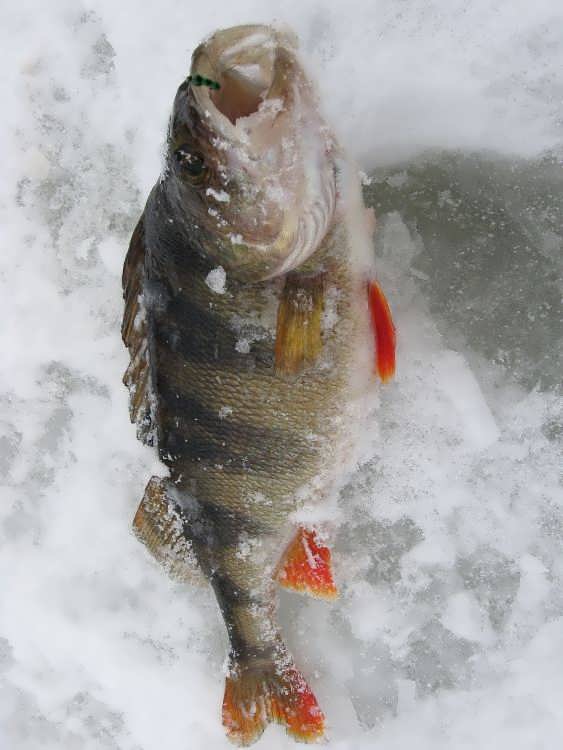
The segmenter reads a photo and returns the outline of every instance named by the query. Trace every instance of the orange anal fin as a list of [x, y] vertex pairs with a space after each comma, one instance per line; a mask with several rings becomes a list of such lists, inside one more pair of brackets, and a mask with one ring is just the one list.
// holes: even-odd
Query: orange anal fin
[[173, 579], [180, 582], [202, 585], [206, 579], [197, 561], [191, 543], [185, 538], [183, 527], [184, 521], [178, 508], [167, 492], [169, 484], [168, 480], [160, 477], [152, 477], [148, 484], [133, 521], [133, 529], [136, 535]]
[[396, 336], [390, 308], [382, 289], [376, 281], [369, 281], [368, 286], [368, 299], [371, 321], [375, 339], [376, 362], [375, 369], [382, 381], [386, 382], [392, 378], [395, 372], [396, 344]]
[[281, 568], [277, 578], [280, 585], [286, 588], [311, 595], [318, 598], [333, 600], [339, 595], [332, 575], [331, 556], [329, 548], [321, 544], [314, 531], [299, 528], [294, 538], [286, 550]]
[[273, 665], [270, 669], [247, 667], [227, 676], [222, 711], [223, 724], [229, 740], [240, 746], [247, 746], [255, 742], [261, 735], [269, 722], [276, 722], [285, 726], [288, 734], [298, 741], [305, 742], [314, 742], [324, 736], [324, 716], [313, 693], [301, 673], [293, 666], [286, 667], [281, 670]]

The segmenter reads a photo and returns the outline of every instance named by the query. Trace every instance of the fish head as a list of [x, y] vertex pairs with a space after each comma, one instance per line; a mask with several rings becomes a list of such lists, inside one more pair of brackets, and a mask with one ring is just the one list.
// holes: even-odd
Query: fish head
[[167, 158], [167, 174], [174, 186], [176, 207], [190, 229], [201, 252], [240, 280], [262, 280], [284, 274], [302, 264], [319, 247], [333, 220], [336, 200], [336, 149], [334, 139], [322, 118], [314, 91], [297, 56], [295, 36], [291, 32], [253, 24], [218, 31], [202, 43], [193, 54], [190, 76], [178, 88], [171, 120]]

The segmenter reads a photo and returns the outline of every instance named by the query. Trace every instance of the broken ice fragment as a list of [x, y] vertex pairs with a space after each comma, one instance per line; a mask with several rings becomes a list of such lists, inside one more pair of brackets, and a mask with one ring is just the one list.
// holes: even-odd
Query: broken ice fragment
[[218, 266], [217, 268], [211, 270], [207, 275], [205, 281], [208, 287], [216, 294], [224, 294], [226, 290], [226, 272], [222, 266]]

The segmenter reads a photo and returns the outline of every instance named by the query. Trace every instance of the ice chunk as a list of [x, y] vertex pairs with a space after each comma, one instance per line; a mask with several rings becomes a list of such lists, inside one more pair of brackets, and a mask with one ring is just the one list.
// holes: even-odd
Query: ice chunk
[[486, 612], [481, 608], [473, 595], [468, 592], [459, 592], [449, 598], [442, 620], [443, 625], [455, 635], [460, 638], [481, 643], [485, 645], [492, 645], [494, 638]]
[[462, 355], [452, 351], [447, 351], [439, 355], [435, 364], [435, 368], [440, 388], [448, 398], [454, 411], [460, 422], [460, 430], [466, 440], [470, 441], [475, 448], [486, 449], [499, 438], [500, 433], [495, 421], [476, 379]]
[[207, 274], [205, 281], [208, 287], [217, 294], [224, 294], [226, 291], [226, 272], [222, 266], [218, 266]]

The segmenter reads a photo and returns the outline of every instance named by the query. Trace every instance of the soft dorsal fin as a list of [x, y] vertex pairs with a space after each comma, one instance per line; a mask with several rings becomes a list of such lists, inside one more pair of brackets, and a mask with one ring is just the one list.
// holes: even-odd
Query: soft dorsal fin
[[277, 578], [278, 583], [285, 588], [310, 595], [317, 598], [333, 600], [339, 595], [333, 578], [331, 562], [331, 554], [329, 548], [322, 544], [314, 530], [310, 530], [300, 527], [285, 552]]
[[146, 249], [143, 217], [141, 217], [132, 235], [123, 270], [122, 283], [125, 304], [122, 325], [122, 338], [130, 353], [130, 363], [123, 377], [124, 384], [128, 387], [130, 396], [129, 408], [131, 421], [137, 424], [137, 433], [140, 440], [149, 445], [154, 445], [156, 441], [154, 402], [152, 395], [151, 378], [147, 332], [147, 319], [144, 304], [145, 262]]
[[375, 348], [376, 356], [375, 369], [382, 381], [386, 382], [392, 378], [395, 372], [396, 334], [390, 308], [382, 289], [376, 281], [369, 281], [368, 286], [368, 301], [373, 332], [375, 339]]
[[325, 276], [323, 272], [312, 275], [291, 273], [287, 276], [278, 307], [275, 349], [275, 369], [277, 373], [287, 375], [296, 375], [316, 362], [322, 350], [322, 315], [324, 308]]

